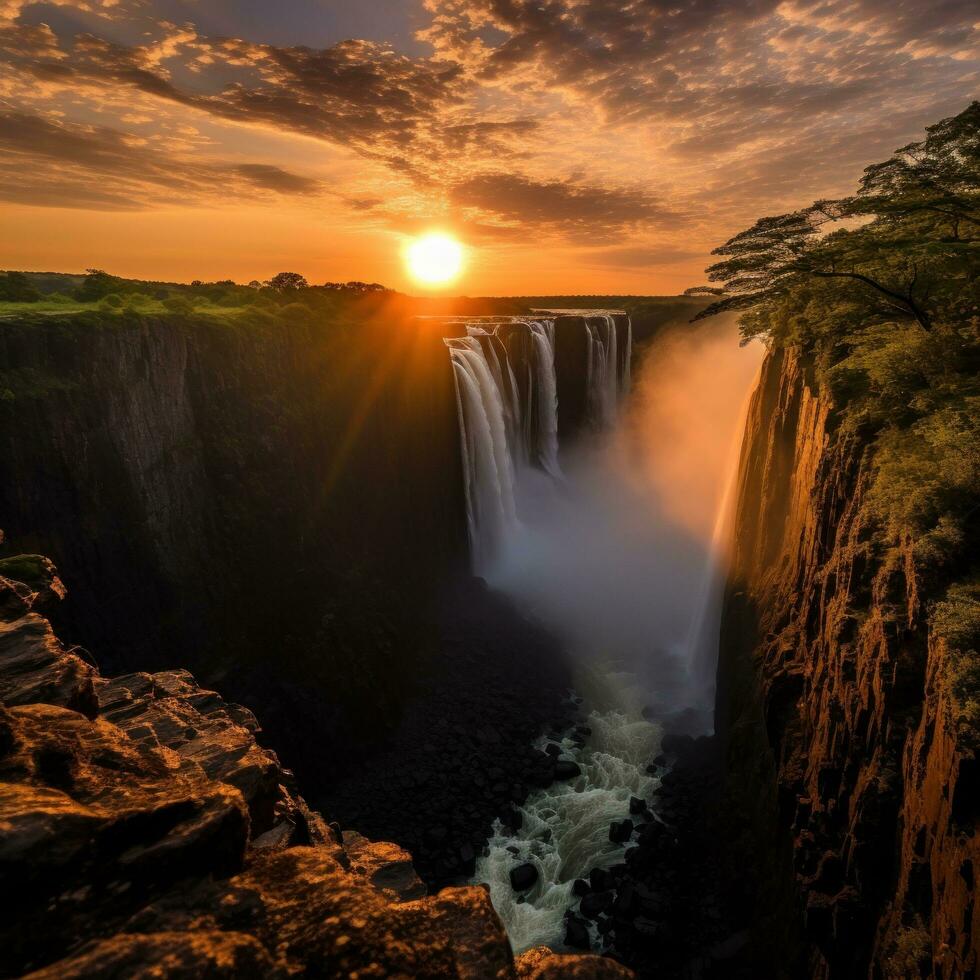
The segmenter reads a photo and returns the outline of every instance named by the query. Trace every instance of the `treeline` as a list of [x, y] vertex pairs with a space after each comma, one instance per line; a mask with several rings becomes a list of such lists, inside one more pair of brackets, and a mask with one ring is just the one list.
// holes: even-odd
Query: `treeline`
[[390, 290], [378, 283], [354, 281], [311, 284], [300, 273], [282, 272], [265, 281], [254, 280], [245, 286], [230, 280], [207, 282], [196, 280], [189, 284], [142, 281], [122, 278], [98, 269], [88, 269], [84, 277], [49, 273], [36, 274], [13, 271], [0, 274], [0, 302], [21, 303], [47, 302], [69, 306], [77, 304], [96, 304], [107, 310], [142, 309], [156, 304], [171, 312], [184, 313], [211, 307], [240, 309], [246, 307], [274, 310], [297, 303], [313, 311], [326, 303], [331, 306], [338, 297], [344, 299], [390, 294]]
[[924, 596], [939, 597], [931, 611], [931, 625], [951, 642], [950, 683], [958, 702], [963, 735], [980, 746], [980, 500], [980, 102], [928, 128], [924, 139], [901, 148], [890, 159], [867, 168], [854, 196], [815, 203], [796, 212], [762, 219], [715, 251], [723, 259], [708, 269], [709, 278], [725, 290], [700, 316], [738, 310], [744, 339], [761, 338], [771, 345], [796, 345], [812, 357], [818, 381], [832, 397], [842, 434], [868, 445], [874, 477], [867, 503], [869, 525], [878, 529], [870, 546], [882, 552], [911, 540], [918, 583]]

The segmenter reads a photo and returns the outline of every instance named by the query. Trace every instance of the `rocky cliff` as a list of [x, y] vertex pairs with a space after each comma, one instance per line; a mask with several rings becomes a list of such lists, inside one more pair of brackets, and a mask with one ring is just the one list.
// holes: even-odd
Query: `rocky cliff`
[[882, 535], [866, 505], [876, 463], [874, 445], [859, 425], [842, 425], [847, 412], [816, 379], [813, 360], [793, 346], [770, 351], [749, 414], [739, 477], [734, 554], [724, 616], [719, 674], [718, 727], [727, 748], [730, 808], [739, 857], [737, 874], [756, 879], [756, 945], [767, 952], [774, 975], [825, 978], [975, 977], [980, 939], [975, 873], [980, 854], [976, 823], [980, 801], [980, 773], [957, 684], [969, 631], [939, 631], [936, 605], [952, 586], [923, 573], [910, 535]]
[[102, 677], [82, 650], [63, 646], [43, 613], [65, 594], [51, 563], [36, 556], [20, 556], [0, 562], [0, 868], [7, 902], [0, 933], [0, 973], [5, 976], [63, 977], [392, 977], [617, 980], [631, 975], [612, 961], [533, 950], [516, 960], [483, 887], [450, 888], [429, 897], [405, 850], [327, 825], [295, 792], [291, 774], [255, 739], [259, 727], [252, 713], [197, 685], [187, 671], [144, 672], [113, 678]]

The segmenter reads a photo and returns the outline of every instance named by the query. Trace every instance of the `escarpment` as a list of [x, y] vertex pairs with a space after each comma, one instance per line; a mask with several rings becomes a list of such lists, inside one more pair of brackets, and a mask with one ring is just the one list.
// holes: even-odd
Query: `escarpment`
[[0, 563], [0, 867], [7, 901], [0, 939], [0, 973], [38, 977], [284, 977], [298, 974], [324, 976], [486, 978], [625, 978], [631, 974], [611, 961], [534, 950], [516, 960], [483, 887], [459, 887], [428, 895], [405, 850], [330, 826], [297, 795], [292, 775], [273, 753], [257, 744], [258, 723], [252, 713], [201, 687], [183, 670], [102, 677], [84, 650], [64, 647], [44, 615], [64, 590], [50, 562], [36, 556], [19, 556]]
[[976, 618], [968, 561], [934, 574], [925, 567], [911, 534], [883, 532], [868, 501], [876, 469], [875, 442], [817, 378], [814, 358], [793, 347], [776, 347], [769, 353], [749, 414], [741, 461], [732, 566], [724, 615], [719, 673], [718, 728], [726, 744], [733, 832], [743, 856], [737, 874], [755, 878], [757, 940], [779, 975], [821, 978], [975, 977], [979, 918], [974, 875], [980, 853], [976, 830], [980, 784], [973, 726], [964, 723], [974, 628], [942, 629], [942, 615]]

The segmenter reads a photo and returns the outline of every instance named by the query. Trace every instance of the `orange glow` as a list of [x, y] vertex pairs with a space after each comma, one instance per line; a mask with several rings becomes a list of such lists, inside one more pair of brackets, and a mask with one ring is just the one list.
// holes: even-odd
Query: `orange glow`
[[411, 277], [417, 282], [423, 285], [444, 285], [455, 281], [460, 275], [464, 260], [464, 248], [455, 238], [443, 233], [433, 232], [416, 239], [410, 243], [405, 252], [406, 266]]

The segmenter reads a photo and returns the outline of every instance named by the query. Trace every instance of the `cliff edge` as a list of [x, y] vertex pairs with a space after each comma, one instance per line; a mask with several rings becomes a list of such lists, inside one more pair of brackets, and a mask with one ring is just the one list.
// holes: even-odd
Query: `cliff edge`
[[65, 594], [52, 564], [38, 555], [0, 560], [0, 868], [10, 902], [0, 935], [0, 974], [57, 977], [283, 977], [297, 974], [340, 977], [525, 978], [624, 978], [632, 974], [610, 960], [533, 950], [516, 959], [483, 887], [457, 887], [429, 896], [404, 849], [330, 826], [297, 795], [291, 773], [254, 738], [260, 727], [251, 712], [199, 687], [188, 672], [180, 670], [102, 678], [83, 648], [64, 648], [43, 612]]
[[[726, 744], [733, 831], [744, 849], [739, 874], [755, 875], [758, 894], [757, 945], [768, 950], [774, 975], [822, 978], [974, 977], [980, 929], [975, 880], [980, 848], [976, 832], [980, 783], [970, 697], [977, 602], [967, 555], [955, 561], [941, 521], [930, 537], [883, 529], [871, 495], [882, 479], [882, 460], [872, 430], [819, 379], [819, 365], [797, 346], [775, 346], [769, 353], [750, 408], [741, 461], [733, 559], [724, 614], [719, 675], [718, 728]], [[925, 472], [910, 474], [914, 482], [925, 483]]]

